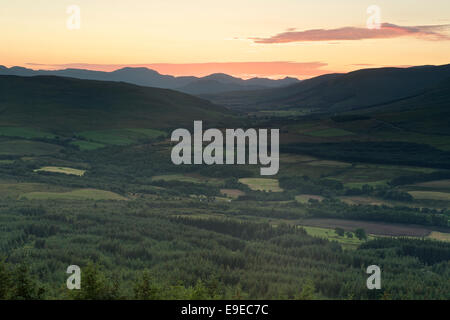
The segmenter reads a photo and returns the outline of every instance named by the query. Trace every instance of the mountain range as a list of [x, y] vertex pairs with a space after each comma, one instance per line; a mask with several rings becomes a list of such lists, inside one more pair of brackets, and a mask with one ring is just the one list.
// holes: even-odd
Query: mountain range
[[245, 80], [221, 73], [212, 74], [204, 77], [186, 76], [177, 77], [169, 75], [163, 75], [154, 70], [146, 68], [134, 68], [128, 67], [109, 72], [80, 69], [46, 70], [36, 70], [20, 67], [14, 67], [8, 68], [4, 66], [0, 66], [0, 75], [32, 76], [36, 76], [40, 75], [49, 76], [49, 75], [81, 79], [107, 81], [125, 82], [142, 86], [171, 89], [191, 94], [202, 94], [219, 93], [231, 91], [253, 90], [282, 87], [300, 82], [298, 79], [288, 77], [278, 80], [263, 78], [253, 78]]
[[[449, 135], [448, 118], [450, 114], [450, 65], [403, 68], [364, 69], [344, 74], [329, 74], [306, 80], [290, 86], [260, 90], [236, 91], [195, 96], [169, 89], [140, 86], [124, 82], [77, 79], [73, 77], [43, 76], [0, 76], [0, 125], [36, 127], [46, 130], [60, 131], [125, 128], [130, 127], [173, 128], [183, 126], [191, 126], [193, 121], [200, 119], [217, 126], [235, 124], [242, 120], [233, 110], [255, 111], [276, 110], [317, 112], [331, 115], [356, 113], [379, 119], [378, 124], [388, 120], [392, 129], [401, 128], [418, 132]], [[184, 85], [194, 87], [196, 82], [206, 82], [205, 87], [219, 81], [231, 88], [236, 84], [226, 75], [213, 75]], [[131, 70], [122, 69], [111, 73], [98, 73], [102, 75], [126, 73]], [[92, 75], [94, 71], [78, 70], [77, 72]], [[176, 82], [190, 77], [172, 77]], [[10, 68], [17, 72], [29, 72], [20, 68]], [[145, 75], [155, 71], [139, 69]], [[137, 70], [132, 70], [135, 77]]]

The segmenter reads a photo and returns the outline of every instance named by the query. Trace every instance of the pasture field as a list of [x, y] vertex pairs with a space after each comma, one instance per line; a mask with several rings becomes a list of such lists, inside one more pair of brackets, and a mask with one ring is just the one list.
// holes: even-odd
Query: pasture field
[[283, 174], [300, 176], [304, 175], [313, 178], [324, 178], [336, 180], [342, 182], [346, 188], [360, 188], [366, 184], [374, 187], [379, 186], [386, 186], [389, 181], [399, 176], [415, 175], [421, 173], [428, 173], [435, 172], [437, 169], [406, 166], [401, 166], [377, 164], [359, 163], [354, 163], [339, 161], [322, 159], [305, 155], [295, 155], [289, 154], [285, 155], [281, 154], [280, 161], [280, 170]]
[[445, 233], [436, 231], [432, 231], [428, 238], [441, 241], [450, 242], [450, 233]]
[[445, 179], [447, 180], [438, 180], [425, 182], [419, 183], [414, 184], [413, 186], [416, 186], [428, 189], [441, 190], [450, 190], [450, 179]]
[[46, 172], [59, 173], [71, 175], [82, 176], [85, 174], [86, 170], [77, 169], [65, 167], [57, 167], [48, 166], [38, 169], [34, 170], [34, 172]]
[[33, 192], [37, 191], [58, 192], [63, 192], [71, 189], [65, 187], [48, 184], [42, 183], [23, 182], [7, 181], [0, 181], [0, 195], [5, 198], [7, 197], [16, 198], [25, 193]]
[[22, 194], [20, 198], [22, 199], [35, 200], [128, 200], [128, 199], [116, 193], [108, 191], [96, 189], [80, 189], [67, 192], [31, 192]]
[[215, 199], [215, 201], [220, 202], [231, 202], [231, 199], [228, 197], [220, 197], [216, 196]]
[[410, 191], [408, 192], [414, 199], [423, 200], [437, 200], [450, 201], [450, 193], [433, 191]]
[[325, 198], [324, 197], [317, 195], [311, 195], [304, 194], [300, 195], [297, 195], [295, 198], [295, 200], [301, 203], [308, 203], [310, 199], [321, 201]]
[[7, 127], [1, 126], [0, 129], [0, 136], [13, 137], [23, 138], [25, 139], [42, 138], [53, 139], [56, 137], [55, 135], [50, 133], [37, 130], [32, 128], [22, 127]]
[[360, 240], [353, 234], [353, 238], [349, 238], [346, 236], [338, 236], [333, 228], [331, 229], [318, 227], [302, 226], [306, 231], [309, 235], [317, 237], [326, 239], [329, 241], [336, 241], [341, 244], [344, 249], [355, 249], [361, 244], [368, 240], [371, 240], [375, 238], [373, 235], [367, 235], [367, 240]]
[[80, 161], [71, 161], [74, 159], [63, 159], [53, 156], [49, 155], [51, 156], [40, 156], [34, 157], [36, 156], [26, 157], [21, 157], [20, 160], [23, 161], [39, 163], [46, 163], [45, 167], [46, 166], [53, 167], [64, 167], [85, 169], [89, 169], [91, 166], [88, 164], [84, 162]]
[[202, 184], [216, 185], [220, 185], [222, 182], [222, 180], [214, 178], [205, 177], [198, 175], [193, 175], [173, 174], [169, 174], [167, 175], [160, 175], [154, 176], [150, 179], [153, 181], [177, 181], [193, 183]]
[[351, 205], [376, 205], [381, 206], [379, 205], [393, 206], [392, 202], [382, 200], [374, 197], [364, 196], [342, 196], [338, 198], [344, 202]]
[[240, 196], [245, 195], [245, 192], [242, 191], [238, 189], [220, 189], [221, 194], [225, 195], [230, 198], [238, 198]]
[[282, 192], [284, 190], [279, 186], [279, 182], [277, 179], [263, 178], [240, 178], [239, 182], [247, 185], [250, 189], [260, 191], [278, 192]]
[[137, 128], [132, 129], [113, 129], [109, 130], [89, 131], [85, 131], [80, 133], [79, 135], [84, 138], [100, 144], [121, 145], [126, 145], [135, 143], [141, 140], [148, 139], [153, 139], [161, 136], [162, 137], [168, 135], [163, 131], [153, 129]]

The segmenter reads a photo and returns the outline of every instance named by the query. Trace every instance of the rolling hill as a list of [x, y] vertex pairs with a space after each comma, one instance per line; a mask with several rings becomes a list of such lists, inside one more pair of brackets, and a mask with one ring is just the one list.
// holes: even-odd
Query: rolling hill
[[50, 76], [25, 77], [13, 76], [0, 76], [0, 126], [19, 126], [61, 133], [76, 132], [84, 130], [97, 130], [127, 128], [153, 128], [160, 129], [178, 127], [185, 125], [191, 127], [194, 120], [201, 119], [207, 123], [215, 124], [226, 122], [232, 122], [236, 119], [233, 112], [202, 99], [172, 90], [137, 86], [125, 83], [96, 81]]
[[258, 90], [243, 92], [232, 92], [220, 94], [203, 95], [203, 97], [216, 103], [237, 109], [246, 110], [275, 109], [303, 109], [322, 112], [338, 112], [377, 106], [395, 102], [421, 95], [436, 86], [450, 77], [450, 64], [441, 66], [425, 66], [406, 68], [391, 68], [365, 69], [343, 74], [330, 74], [310, 79], [287, 87], [265, 90]]
[[421, 93], [408, 98], [368, 108], [356, 110], [358, 113], [367, 115], [385, 122], [389, 122], [393, 130], [400, 129], [410, 132], [429, 134], [450, 136], [450, 128], [448, 124], [450, 117], [450, 78], [447, 79], [428, 89]]

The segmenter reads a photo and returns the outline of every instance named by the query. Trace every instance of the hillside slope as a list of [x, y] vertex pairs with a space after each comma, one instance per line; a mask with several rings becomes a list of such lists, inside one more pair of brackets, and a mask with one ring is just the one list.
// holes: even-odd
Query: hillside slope
[[224, 108], [213, 104], [205, 100], [172, 90], [143, 87], [124, 83], [83, 80], [50, 76], [27, 77], [9, 76], [0, 76], [0, 126], [23, 126], [63, 132], [83, 130], [138, 127], [143, 128], [166, 128], [179, 127], [185, 125], [191, 127], [194, 120], [202, 120], [208, 123], [215, 124], [235, 119], [232, 112]]
[[253, 110], [262, 109], [306, 109], [314, 111], [322, 111], [336, 112], [369, 107], [385, 104], [420, 95], [429, 89], [450, 77], [450, 64], [441, 66], [426, 66], [407, 68], [391, 68], [365, 69], [343, 74], [330, 74], [314, 78], [286, 87], [267, 90], [260, 90], [245, 92], [237, 92], [214, 95], [204, 95], [203, 97], [212, 101], [232, 108]]
[[393, 128], [402, 129], [411, 132], [440, 135], [450, 135], [450, 128], [448, 124], [450, 117], [450, 78], [445, 80], [419, 94], [412, 97], [389, 103], [369, 108], [361, 109], [357, 110], [358, 113], [362, 113], [381, 120], [390, 123]]

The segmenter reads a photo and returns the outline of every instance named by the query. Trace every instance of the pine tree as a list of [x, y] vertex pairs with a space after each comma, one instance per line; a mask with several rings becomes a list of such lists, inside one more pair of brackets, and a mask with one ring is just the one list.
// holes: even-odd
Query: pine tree
[[142, 279], [138, 280], [135, 285], [134, 290], [134, 294], [136, 299], [141, 300], [156, 300], [161, 298], [160, 295], [160, 291], [158, 287], [154, 285], [150, 272], [146, 271], [142, 274]]
[[3, 300], [8, 299], [10, 293], [10, 289], [12, 284], [12, 276], [7, 264], [4, 261], [0, 260], [0, 300]]
[[315, 286], [312, 280], [310, 279], [308, 279], [303, 286], [301, 291], [297, 297], [296, 296], [296, 300], [314, 300], [316, 299], [315, 290]]

